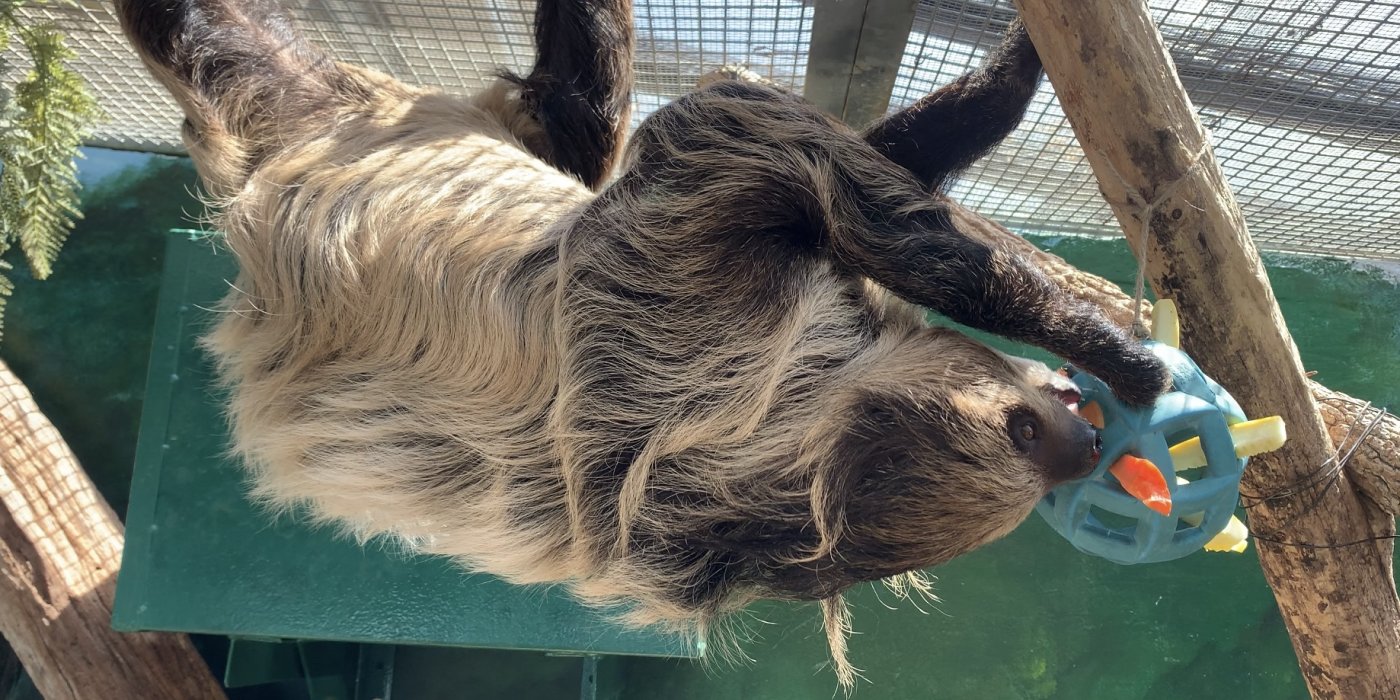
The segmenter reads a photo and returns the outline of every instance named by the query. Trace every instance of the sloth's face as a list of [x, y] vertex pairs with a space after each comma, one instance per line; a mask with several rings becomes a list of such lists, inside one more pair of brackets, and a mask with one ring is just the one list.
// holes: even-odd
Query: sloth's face
[[855, 428], [840, 446], [849, 455], [851, 492], [844, 506], [844, 536], [829, 561], [783, 572], [786, 590], [802, 597], [821, 597], [840, 587], [833, 582], [843, 578], [846, 585], [940, 564], [1006, 535], [1024, 520], [1046, 493], [1063, 482], [1089, 475], [1099, 459], [1099, 435], [1076, 411], [1080, 395], [1073, 382], [1038, 362], [1008, 356], [951, 330], [936, 334], [916, 368], [923, 379], [923, 394], [907, 390], [915, 382], [891, 383], [870, 391], [861, 403]]
[[1037, 361], [1003, 355], [1013, 368], [1021, 373], [1022, 380], [1033, 390], [1027, 399], [1007, 410], [1005, 430], [1016, 451], [1045, 471], [1050, 486], [1087, 476], [1099, 461], [1101, 441], [1097, 431], [1079, 415], [1078, 406], [1081, 394], [1074, 382]]
[[[970, 491], [990, 503], [1025, 497], [1035, 499], [1064, 482], [1086, 476], [1097, 464], [1101, 445], [1097, 431], [1077, 413], [1081, 395], [1075, 383], [1040, 362], [1007, 355], [951, 329], [935, 329], [933, 340], [918, 357], [901, 358], [901, 373], [867, 394], [860, 403], [854, 440], [873, 457], [905, 464], [896, 478], [926, 478], [930, 486]], [[880, 471], [870, 459], [854, 459]], [[938, 501], [955, 496], [940, 493]]]

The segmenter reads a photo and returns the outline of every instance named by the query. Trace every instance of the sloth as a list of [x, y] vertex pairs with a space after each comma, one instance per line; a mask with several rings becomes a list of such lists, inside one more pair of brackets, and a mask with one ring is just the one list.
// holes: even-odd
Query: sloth
[[909, 577], [1005, 535], [1056, 485], [1088, 474], [1099, 456], [1095, 430], [1074, 412], [1075, 386], [1042, 364], [1008, 357], [954, 330], [930, 325], [927, 312], [1049, 351], [1099, 377], [1132, 404], [1150, 403], [1169, 383], [1164, 366], [1094, 308], [1071, 297], [1026, 261], [973, 239], [955, 227], [944, 186], [1016, 127], [1041, 78], [1041, 61], [1018, 21], [983, 67], [858, 133], [782, 89], [723, 75], [655, 112], [627, 139], [633, 41], [630, 0], [539, 0], [535, 22], [537, 61], [530, 73], [491, 75], [488, 87], [466, 98], [410, 86], [378, 72], [335, 62], [303, 38], [273, 0], [116, 0], [124, 31], [149, 70], [172, 93], [185, 114], [181, 132], [240, 272], [205, 343], [228, 387], [232, 449], [248, 467], [251, 496], [276, 509], [295, 509], [366, 539], [383, 536], [520, 584], [556, 583], [625, 622], [702, 635], [721, 632], [724, 617], [761, 598], [821, 602], [839, 679], [849, 685], [842, 593], [858, 583]]

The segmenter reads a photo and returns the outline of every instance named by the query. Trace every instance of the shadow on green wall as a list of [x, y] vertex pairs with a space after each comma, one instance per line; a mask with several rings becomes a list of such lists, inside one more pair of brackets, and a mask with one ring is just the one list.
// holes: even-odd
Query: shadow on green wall
[[32, 391], [40, 408], [55, 424], [97, 486], [120, 515], [125, 512], [167, 230], [190, 225], [188, 215], [202, 211], [195, 197], [196, 176], [188, 159], [148, 156], [141, 165], [126, 167], [81, 191], [83, 215], [47, 281], [35, 281], [24, 268], [14, 271], [15, 290], [8, 307], [0, 354]]

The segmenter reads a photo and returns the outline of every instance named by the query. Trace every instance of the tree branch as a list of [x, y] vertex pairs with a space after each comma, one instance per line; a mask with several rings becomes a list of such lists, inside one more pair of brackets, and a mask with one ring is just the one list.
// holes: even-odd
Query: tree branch
[[225, 694], [185, 635], [148, 633], [122, 634], [111, 630], [110, 622], [124, 540], [122, 524], [90, 481], [55, 428], [39, 410], [24, 384], [0, 361], [0, 517], [0, 629], [46, 700], [223, 700]]
[[1016, 4], [1101, 188], [1159, 297], [1174, 299], [1183, 314], [1182, 345], [1205, 371], [1229, 389], [1249, 416], [1281, 415], [1288, 427], [1289, 441], [1282, 449], [1254, 457], [1244, 475], [1240, 492], [1256, 497], [1249, 517], [1262, 569], [1277, 601], [1309, 688], [1315, 698], [1400, 698], [1400, 605], [1392, 569], [1395, 521], [1360, 495], [1347, 473], [1312, 482], [1334, 450], [1300, 360], [1239, 209], [1147, 7], [1141, 0], [1016, 0]]

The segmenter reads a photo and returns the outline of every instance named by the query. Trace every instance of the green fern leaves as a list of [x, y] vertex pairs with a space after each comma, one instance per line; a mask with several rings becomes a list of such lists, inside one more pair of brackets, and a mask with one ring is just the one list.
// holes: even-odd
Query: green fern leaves
[[[65, 64], [76, 57], [52, 26], [24, 24], [16, 14], [22, 0], [0, 0], [0, 257], [18, 242], [35, 278], [44, 279], [51, 274], [54, 261], [80, 213], [78, 208], [76, 160], [82, 143], [101, 114], [96, 101], [79, 75]], [[32, 68], [16, 82], [2, 54], [17, 39], [31, 60]], [[14, 288], [5, 273], [13, 267], [0, 258], [0, 324], [3, 320], [4, 300]]]

